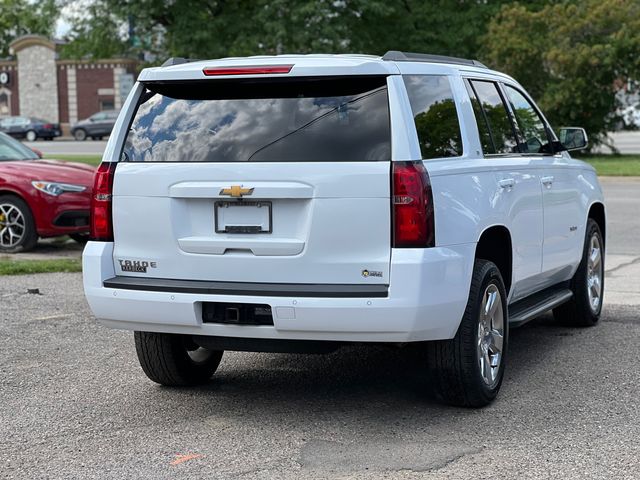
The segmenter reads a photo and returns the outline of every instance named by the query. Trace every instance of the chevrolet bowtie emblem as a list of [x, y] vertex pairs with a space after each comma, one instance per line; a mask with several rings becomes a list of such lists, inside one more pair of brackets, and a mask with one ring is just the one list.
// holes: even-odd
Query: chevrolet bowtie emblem
[[220, 195], [225, 195], [230, 196], [236, 198], [240, 198], [246, 195], [252, 195], [254, 188], [244, 188], [240, 185], [234, 185], [229, 188], [224, 188], [220, 190]]

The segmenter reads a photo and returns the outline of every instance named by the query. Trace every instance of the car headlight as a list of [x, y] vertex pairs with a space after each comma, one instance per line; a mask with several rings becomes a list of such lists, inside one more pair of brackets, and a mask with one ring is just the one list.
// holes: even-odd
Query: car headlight
[[87, 187], [79, 185], [60, 183], [56, 182], [36, 181], [32, 181], [33, 187], [40, 191], [53, 196], [58, 196], [66, 192], [80, 192], [85, 191]]

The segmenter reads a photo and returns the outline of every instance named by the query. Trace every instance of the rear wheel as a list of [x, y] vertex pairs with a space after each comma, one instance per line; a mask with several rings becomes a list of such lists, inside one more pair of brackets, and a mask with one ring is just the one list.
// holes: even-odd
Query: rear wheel
[[597, 324], [602, 310], [604, 286], [604, 241], [599, 226], [593, 219], [588, 219], [582, 260], [570, 283], [570, 288], [573, 292], [572, 300], [553, 310], [554, 317], [559, 323], [569, 326], [588, 327]]
[[37, 242], [37, 235], [35, 225], [32, 214], [27, 204], [21, 199], [17, 197], [9, 195], [0, 196], [0, 252], [5, 253], [16, 253], [31, 250]]
[[223, 354], [222, 350], [209, 350], [198, 346], [187, 336], [162, 333], [140, 332], [134, 332], [135, 344], [138, 357], [141, 366], [146, 375], [155, 382], [167, 386], [185, 386], [201, 384], [210, 379], [217, 369]]
[[505, 289], [503, 279], [496, 265], [491, 262], [478, 259], [475, 263], [468, 302], [458, 331], [453, 339], [428, 343], [428, 357], [430, 378], [439, 398], [446, 403], [458, 406], [473, 407], [481, 407], [490, 403], [496, 396], [502, 383], [508, 339], [508, 320]]
[[73, 135], [75, 140], [79, 141], [83, 141], [86, 140], [87, 136], [87, 132], [83, 129], [78, 129], [74, 131]]

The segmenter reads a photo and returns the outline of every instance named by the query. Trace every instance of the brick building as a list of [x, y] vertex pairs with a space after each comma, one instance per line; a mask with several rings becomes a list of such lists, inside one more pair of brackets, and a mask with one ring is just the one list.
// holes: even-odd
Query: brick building
[[44, 37], [35, 35], [26, 35], [13, 41], [10, 46], [14, 59], [0, 60], [0, 117], [19, 115], [29, 117], [36, 117], [61, 124], [64, 131], [68, 132], [68, 126], [101, 110], [111, 110], [120, 108], [133, 83], [138, 62], [131, 59], [77, 60], [59, 60], [56, 50], [56, 43]]

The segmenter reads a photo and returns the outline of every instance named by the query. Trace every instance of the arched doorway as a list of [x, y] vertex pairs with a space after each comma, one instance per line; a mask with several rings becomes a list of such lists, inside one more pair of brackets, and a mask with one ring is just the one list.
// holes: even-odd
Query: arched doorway
[[0, 117], [4, 117], [11, 116], [11, 91], [5, 88], [0, 88]]

